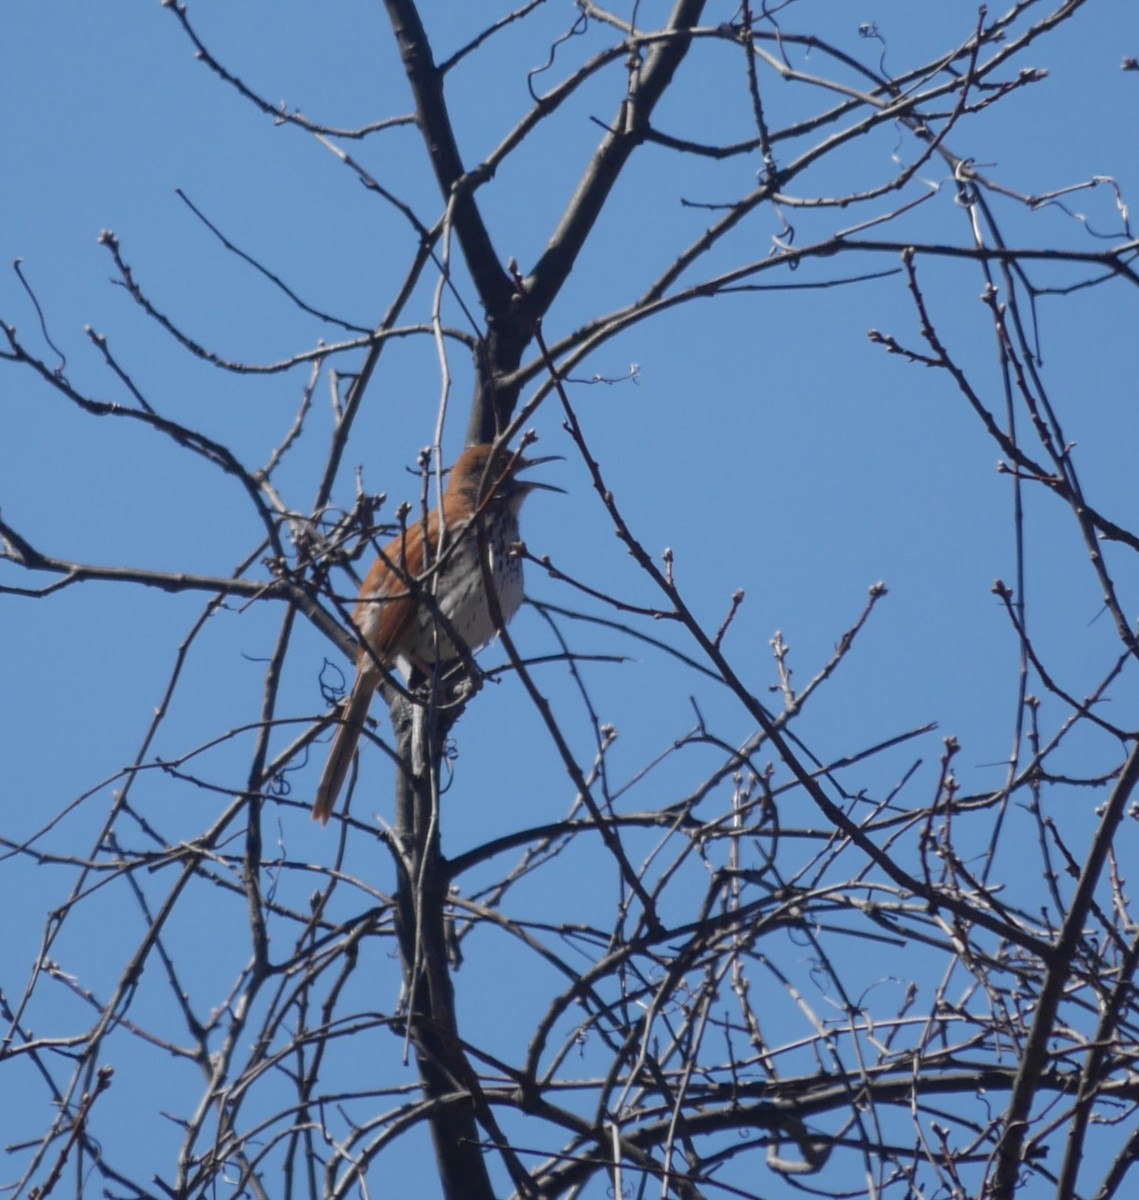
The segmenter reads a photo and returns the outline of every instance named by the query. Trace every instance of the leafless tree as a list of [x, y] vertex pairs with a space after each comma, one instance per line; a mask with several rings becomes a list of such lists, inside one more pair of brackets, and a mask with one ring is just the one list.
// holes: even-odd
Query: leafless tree
[[[301, 382], [295, 420], [252, 470], [210, 428], [177, 421], [133, 379], [128, 356], [90, 334], [115, 383], [110, 398], [68, 382], [44, 325], [3, 323], [7, 378], [36, 381], [82, 412], [149, 429], [237, 483], [261, 533], [229, 575], [68, 560], [5, 514], [3, 593], [9, 614], [87, 582], [203, 598], [134, 761], [4, 850], [66, 881], [44, 927], [31, 976], [3, 981], [3, 1071], [51, 1109], [33, 1136], [8, 1134], [9, 1194], [141, 1197], [374, 1195], [417, 1173], [417, 1196], [786, 1196], [1124, 1196], [1139, 1147], [1135, 970], [1139, 940], [1119, 847], [1133, 820], [1139, 758], [1131, 703], [1139, 646], [1122, 585], [1139, 530], [1086, 489], [1067, 409], [1043, 381], [1037, 301], [1106, 287], [1130, 304], [1137, 245], [1117, 189], [1117, 228], [1096, 239], [1074, 221], [1034, 240], [1036, 213], [1069, 214], [1071, 193], [1115, 187], [1106, 175], [1031, 195], [978, 164], [970, 140], [1012, 97], [1029, 107], [1044, 76], [1032, 54], [1077, 25], [1094, 0], [1020, 1], [1000, 15], [974, 10], [957, 43], [905, 67], [873, 26], [859, 55], [814, 26], [808, 3], [574, 5], [522, 1], [463, 44], [430, 5], [384, 0], [411, 99], [406, 114], [360, 114], [357, 127], [339, 128], [263, 95], [199, 33], [192, 4], [165, 4], [204, 66], [267, 118], [317, 141], [407, 226], [403, 265], [370, 329], [314, 309], [197, 208], [196, 217], [312, 321], [310, 343], [271, 365], [225, 359], [185, 330], [113, 233], [102, 238], [121, 286], [181, 352], [239, 375], [273, 373]], [[993, 588], [1020, 654], [1010, 754], [999, 787], [971, 791], [959, 778], [956, 741], [944, 737], [932, 786], [917, 764], [933, 733], [925, 714], [881, 743], [838, 749], [809, 740], [803, 717], [840, 672], [887, 588], [878, 583], [805, 687], [776, 636], [764, 695], [750, 651], [731, 645], [740, 592], [710, 624], [695, 613], [671, 557], [648, 552], [580, 418], [577, 368], [631, 327], [686, 305], [696, 330], [727, 294], [861, 287], [885, 276], [912, 304], [911, 328], [870, 333], [901, 371], [945, 376], [997, 451], [1009, 488], [1016, 577]], [[295, 854], [338, 690], [308, 675], [309, 713], [281, 700], [304, 630], [324, 635], [340, 663], [357, 653], [348, 617], [361, 563], [417, 509], [390, 516], [362, 487], [352, 508], [333, 507], [342, 468], [369, 455], [354, 439], [359, 414], [382, 394], [389, 348], [416, 337], [438, 348], [440, 394], [411, 401], [435, 449], [421, 458], [423, 510], [433, 502], [453, 372], [473, 383], [466, 440], [517, 442], [536, 416], [557, 410], [599, 506], [628, 556], [627, 576], [588, 575], [518, 546], [555, 600], [538, 608], [561, 652], [542, 662], [503, 632], [507, 676], [527, 695], [564, 773], [512, 783], [545, 799], [483, 843], [445, 855], [449, 749], [482, 698], [472, 677], [460, 701], [389, 689], [391, 720], [375, 727], [323, 862]], [[1070, 569], [1091, 574], [1116, 642], [1090, 694], [1070, 692], [1031, 633], [1023, 576], [1029, 510], [1064, 515], [1079, 536]], [[594, 310], [572, 329], [552, 315], [569, 282], [594, 286], [585, 252], [624, 179], [638, 170], [673, 203], [708, 205], [700, 236], [658, 247], [661, 266], [623, 285], [637, 298]], [[178, 699], [211, 618], [229, 608], [277, 622], [258, 712], [200, 745], [178, 727]], [[591, 653], [657, 659], [675, 696], [715, 689], [714, 716], [699, 705], [685, 737], [661, 730], [652, 757], [616, 778], [603, 684], [584, 668]], [[542, 254], [516, 266], [487, 218], [518, 195], [509, 169], [568, 122], [587, 123], [604, 96], [595, 149], [570, 189], [531, 173], [526, 187], [558, 216]], [[525, 111], [481, 159], [457, 137], [448, 85], [483, 70], [490, 88], [528, 89]], [[411, 125], [436, 198], [407, 202], [367, 152]], [[981, 286], [993, 342], [987, 366], [942, 327], [945, 311]], [[732, 72], [739, 108], [675, 132], [677, 116], [711, 72]], [[303, 499], [283, 468], [319, 435], [313, 403], [329, 387], [336, 417]], [[67, 956], [127, 902], [140, 919], [103, 946], [104, 971], [88, 978]], [[222, 808], [194, 829], [151, 796], [156, 774], [179, 796], [208, 792]], [[158, 1179], [139, 1173], [138, 1143], [175, 1122], [181, 1149]], [[191, 946], [202, 923], [225, 927], [235, 943], [200, 980]], [[581, 718], [544, 697], [551, 669], [569, 674], [593, 747], [582, 754]], [[158, 1116], [131, 1101], [148, 1071], [172, 1080]], [[78, 1002], [68, 1025], [44, 1025], [45, 996], [65, 988]], [[52, 834], [76, 810], [97, 816], [87, 845]], [[204, 766], [219, 745], [241, 750], [240, 776]]]

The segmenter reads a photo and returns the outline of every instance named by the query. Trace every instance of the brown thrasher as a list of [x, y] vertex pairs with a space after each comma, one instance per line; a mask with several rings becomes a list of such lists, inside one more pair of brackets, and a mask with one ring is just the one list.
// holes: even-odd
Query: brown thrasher
[[503, 625], [511, 619], [524, 599], [522, 561], [509, 553], [511, 545], [519, 540], [519, 511], [530, 490], [563, 491], [553, 485], [519, 480], [518, 472], [558, 457], [514, 458], [504, 449], [492, 463], [493, 447], [486, 443], [465, 449], [452, 468], [441, 506], [429, 513], [426, 523], [418, 522], [388, 544], [365, 578], [352, 619], [361, 642], [354, 685], [348, 698], [318, 787], [312, 812], [313, 820], [328, 823], [364, 726], [374, 691], [382, 683], [384, 670], [395, 668], [409, 681], [415, 669], [429, 676], [434, 665], [461, 658], [451, 634], [456, 635], [470, 654], [492, 641], [500, 630], [485, 591], [480, 552], [480, 523]]

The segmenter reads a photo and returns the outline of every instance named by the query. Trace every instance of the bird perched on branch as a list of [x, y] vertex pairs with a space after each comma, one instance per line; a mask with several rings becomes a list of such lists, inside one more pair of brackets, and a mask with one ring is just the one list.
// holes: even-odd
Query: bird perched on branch
[[[519, 511], [528, 493], [537, 489], [564, 491], [552, 485], [519, 478], [520, 472], [560, 456], [526, 458], [483, 444], [467, 448], [452, 467], [441, 506], [386, 546], [365, 578], [352, 619], [361, 641], [354, 684], [345, 706], [318, 788], [312, 812], [314, 820], [327, 824], [358, 744], [375, 690], [382, 683], [384, 671], [397, 668], [408, 682], [416, 671], [429, 676], [436, 665], [454, 661], [487, 645], [516, 612], [523, 598], [523, 562], [510, 554], [511, 545], [519, 540]], [[497, 600], [497, 614], [487, 595], [479, 545], [484, 549]]]

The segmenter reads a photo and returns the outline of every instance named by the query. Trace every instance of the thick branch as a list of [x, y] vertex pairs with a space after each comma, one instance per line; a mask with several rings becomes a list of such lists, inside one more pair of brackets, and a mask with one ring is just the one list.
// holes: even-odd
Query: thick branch
[[1005, 1130], [997, 1154], [997, 1166], [991, 1190], [993, 1200], [1011, 1200], [1016, 1190], [1031, 1107], [1049, 1059], [1049, 1042], [1055, 1031], [1061, 1001], [1071, 982], [1072, 963], [1083, 942], [1085, 924], [1114, 838], [1139, 778], [1139, 747], [1138, 743], [1132, 750], [1104, 812], [1098, 832], [1083, 868], [1069, 911], [1052, 955], [1027, 1041], [1021, 1053], [1019, 1069], [1004, 1124]]
[[480, 298], [490, 312], [505, 311], [513, 289], [480, 214], [471, 188], [457, 188], [465, 173], [444, 97], [444, 75], [435, 63], [431, 47], [416, 5], [412, 0], [384, 0], [415, 101], [418, 123], [431, 163], [444, 198], [453, 204], [451, 217], [466, 261]]
[[644, 68], [640, 71], [635, 92], [625, 97], [616, 120], [595, 153], [554, 235], [526, 282], [532, 312], [544, 315], [563, 285], [632, 152], [645, 139], [653, 111], [670, 84], [692, 41], [689, 32], [698, 22], [705, 4], [702, 0], [677, 0], [666, 29], [674, 35], [652, 47], [647, 56]]

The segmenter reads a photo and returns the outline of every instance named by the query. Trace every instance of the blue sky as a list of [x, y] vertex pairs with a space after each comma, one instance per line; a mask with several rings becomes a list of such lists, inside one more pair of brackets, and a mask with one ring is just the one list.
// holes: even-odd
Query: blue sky
[[[865, 785], [884, 789], [920, 757], [915, 794], [929, 794], [944, 734], [958, 737], [963, 788], [984, 791], [1003, 779], [1015, 719], [1017, 642], [990, 588], [995, 577], [1013, 582], [1012, 494], [994, 448], [946, 376], [900, 361], [866, 339], [872, 327], [919, 347], [918, 325], [902, 277], [821, 289], [777, 290], [699, 301], [632, 328], [575, 369], [575, 377], [637, 378], [569, 388], [586, 433], [629, 522], [652, 553], [671, 546], [689, 605], [714, 630], [741, 586], [748, 594], [725, 642], [757, 693], [776, 706], [769, 639], [782, 630], [800, 686], [820, 669], [879, 579], [890, 589], [848, 662], [812, 703], [798, 730], [822, 757], [837, 758], [930, 721], [939, 731], [867, 768]], [[13, 262], [19, 260], [75, 388], [102, 400], [126, 398], [83, 330], [100, 333], [161, 412], [224, 441], [248, 468], [260, 467], [291, 426], [308, 373], [234, 375], [186, 355], [119, 289], [100, 231], [113, 230], [141, 286], [180, 327], [220, 356], [264, 365], [345, 333], [300, 313], [212, 237], [177, 192], [314, 306], [366, 327], [377, 323], [414, 250], [406, 221], [366, 191], [328, 149], [296, 128], [276, 127], [197, 61], [173, 14], [159, 4], [10, 3], [0, 51], [7, 181], [0, 199], [0, 318], [55, 366]], [[0, 594], [0, 697], [6, 748], [0, 807], [3, 837], [19, 841], [89, 792], [40, 846], [86, 854], [111, 805], [111, 779], [133, 760], [203, 598], [91, 582], [40, 602]], [[260, 532], [236, 485], [145, 428], [82, 414], [26, 370], [0, 364], [0, 512], [41, 551], [82, 562], [225, 576], [255, 545]], [[1034, 194], [1109, 175], [1129, 200], [1139, 194], [1138, 74], [1119, 70], [1123, 55], [1139, 53], [1139, 20], [1129, 0], [1093, 0], [1062, 32], [1025, 53], [1050, 76], [955, 130], [947, 143], [1015, 193]], [[331, 125], [354, 126], [411, 108], [380, 5], [243, 2], [190, 3], [194, 25], [214, 53], [262, 95]], [[1136, 511], [1135, 299], [1118, 283], [1039, 301], [1044, 374], [1096, 505], [1124, 522]], [[651, 147], [636, 159], [545, 325], [550, 341], [629, 301], [715, 217], [677, 200], [725, 201], [754, 186], [756, 161], [731, 160], [693, 177], [691, 163]], [[518, 685], [510, 680], [481, 694], [459, 725], [456, 780], [446, 801], [446, 847], [454, 854], [498, 832], [563, 815], [573, 791]], [[1082, 697], [1103, 677], [1119, 648], [1070, 518], [1043, 489], [1028, 489], [1027, 581], [1036, 639], [1067, 689]], [[485, 215], [500, 252], [527, 267], [541, 251], [621, 90], [615, 75], [602, 75], [486, 189]], [[204, 628], [151, 756], [175, 757], [255, 719], [279, 610], [233, 604]], [[433, 435], [441, 386], [436, 350], [428, 337], [393, 345], [352, 437], [333, 502], [350, 507], [356, 470], [394, 505], [419, 493], [409, 467]], [[629, 777], [693, 726], [692, 698], [729, 742], [746, 739], [752, 726], [713, 684], [680, 682], [669, 660], [647, 651], [631, 662], [582, 667], [601, 717], [621, 731], [609, 771]], [[544, 474], [570, 494], [534, 498], [523, 516], [526, 542], [574, 575], [642, 604], [655, 601], [609, 527], [550, 401], [534, 418], [543, 452], [567, 455]], [[973, 6], [834, 2], [792, 10], [862, 61], [876, 64], [882, 46], [857, 31], [875, 21], [894, 73], [971, 34]], [[468, 163], [485, 156], [529, 104], [518, 60], [538, 66], [532, 35], [508, 30], [479, 69], [457, 69], [447, 88]], [[939, 330], [996, 408], [999, 383], [976, 266], [923, 260], [919, 267]], [[220, 792], [197, 791], [155, 771], [136, 792], [170, 846], [205, 829], [241, 782], [252, 742], [237, 736], [194, 760]], [[73, 876], [14, 857], [4, 864], [18, 899], [0, 918], [1, 985], [10, 1004], [20, 996], [51, 910], [66, 899]], [[139, 932], [134, 910], [110, 888], [67, 925], [52, 957], [96, 994], [106, 996]], [[1104, 184], [1032, 213], [1011, 200], [998, 210], [1011, 243], [1102, 249], [1121, 226], [1113, 189]], [[248, 948], [226, 936], [233, 900], [204, 886], [177, 918], [201, 1003], [224, 994]], [[748, 136], [729, 57], [713, 54], [659, 114], [677, 136]], [[347, 149], [430, 222], [441, 212], [416, 132], [408, 126]], [[137, 1114], [193, 1105], [198, 1079], [184, 1068], [176, 1086], [129, 1037], [108, 1055], [120, 1072], [107, 1108]], [[882, 179], [915, 152], [911, 138], [882, 128], [802, 182], [821, 195]], [[324, 378], [303, 437], [275, 480], [290, 507], [308, 512], [332, 424]], [[317, 680], [330, 643], [301, 628], [287, 664], [281, 713], [302, 723], [323, 711]], [[968, 227], [942, 165], [921, 172], [935, 196], [889, 235], [966, 242]], [[0, 1087], [5, 1143], [35, 1136], [50, 1102], [34, 1072], [23, 1063], [20, 1088]], [[271, 820], [282, 858], [329, 862], [335, 840], [311, 827], [303, 807], [282, 807]], [[767, 254], [779, 222], [760, 210], [686, 282]], [[539, 670], [576, 752], [588, 763], [594, 735], [564, 669]], [[764, 279], [788, 287], [898, 267], [896, 255], [824, 261]], [[630, 795], [633, 809], [667, 804], [711, 766], [686, 756]], [[87, 1018], [64, 986], [38, 988], [35, 1032], [71, 1032]], [[453, 1], [429, 6], [438, 58], [464, 41], [484, 15]], [[455, 351], [445, 454], [461, 448], [471, 382], [470, 365]], [[148, 1115], [138, 1175], [167, 1171], [177, 1126]], [[556, 652], [539, 615], [524, 610], [512, 630], [525, 654]], [[565, 625], [579, 653], [630, 653], [628, 643], [581, 624]], [[374, 845], [353, 847], [350, 863], [383, 891], [391, 870]], [[581, 598], [530, 568], [528, 594], [570, 608]], [[477, 1028], [493, 961], [461, 976]], [[1130, 614], [1139, 611], [1135, 565], [1115, 555], [1111, 563]], [[838, 225], [833, 214], [794, 213], [799, 245]], [[378, 760], [356, 812], [382, 811], [387, 766]], [[560, 4], [536, 18], [549, 41], [573, 21]], [[1103, 762], [1093, 738], [1071, 750], [1072, 771]], [[407, 319], [428, 319], [435, 276], [419, 287]], [[302, 806], [320, 766], [289, 776]], [[394, 1006], [399, 984], [391, 961], [377, 1003]], [[1034, 278], [1069, 284], [1082, 272], [1041, 266]], [[1123, 676], [1112, 711], [1135, 703], [1134, 678]], [[0, 562], [0, 583], [28, 586], [29, 577]], [[559, 907], [538, 887], [526, 902], [553, 915]], [[609, 875], [581, 903], [611, 903]], [[769, 81], [775, 108], [800, 102]], [[684, 645], [662, 622], [647, 631]]]

